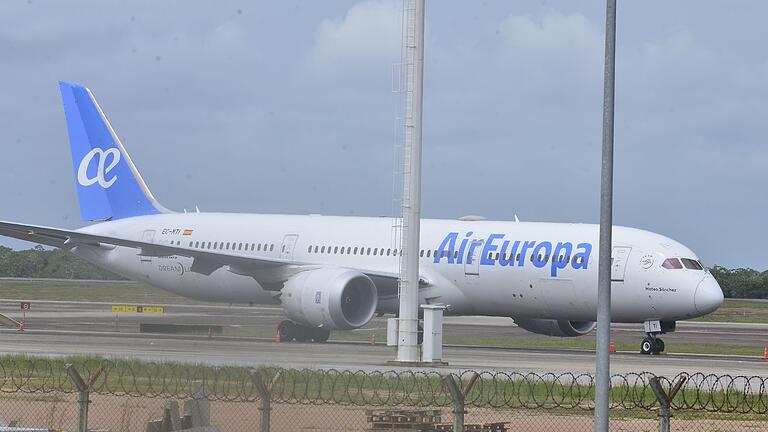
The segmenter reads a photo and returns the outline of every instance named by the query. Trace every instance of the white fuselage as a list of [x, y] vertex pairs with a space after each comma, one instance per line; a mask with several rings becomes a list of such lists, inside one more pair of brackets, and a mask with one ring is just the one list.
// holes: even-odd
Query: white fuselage
[[[458, 315], [479, 315], [566, 320], [594, 321], [596, 317], [598, 237], [598, 225], [480, 221], [437, 220], [424, 219], [421, 224], [420, 273], [426, 284], [420, 291], [420, 303], [448, 304], [448, 313]], [[84, 228], [83, 232], [193, 249], [206, 249], [241, 256], [278, 258], [315, 265], [392, 273], [398, 273], [399, 259], [395, 251], [399, 238], [394, 218], [384, 218], [200, 213], [142, 216], [101, 223]], [[687, 319], [706, 314], [718, 307], [723, 295], [712, 292], [712, 276], [705, 270], [663, 268], [662, 263], [669, 257], [697, 259], [696, 255], [680, 243], [655, 233], [631, 228], [615, 227], [613, 236], [612, 295], [612, 317], [614, 322], [671, 321]], [[81, 246], [76, 247], [73, 252], [113, 272], [189, 298], [226, 303], [277, 303], [275, 287], [261, 286], [253, 277], [236, 274], [225, 266], [208, 275], [191, 271], [192, 259], [184, 257], [147, 257], [138, 255], [136, 249], [110, 246]], [[379, 288], [379, 312], [397, 313], [396, 286]], [[510, 255], [513, 247], [522, 258]], [[580, 251], [583, 261], [575, 258]]]

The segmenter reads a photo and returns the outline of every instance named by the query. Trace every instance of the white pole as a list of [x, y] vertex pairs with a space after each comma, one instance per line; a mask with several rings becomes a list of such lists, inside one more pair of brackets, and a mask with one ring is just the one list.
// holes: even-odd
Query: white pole
[[397, 362], [419, 362], [418, 334], [419, 278], [419, 258], [421, 174], [422, 134], [423, 71], [424, 55], [424, 28], [425, 0], [407, 0], [406, 14], [406, 32], [404, 37], [406, 78], [404, 131], [405, 135], [404, 152], [404, 169], [402, 211], [402, 252], [400, 258], [399, 303], [399, 322]]
[[603, 135], [601, 181], [600, 229], [599, 244], [597, 314], [596, 375], [595, 379], [596, 391], [594, 432], [607, 432], [609, 428], [610, 380], [610, 339], [611, 317], [611, 270], [612, 236], [614, 126], [615, 64], [616, 12], [616, 0], [607, 0], [605, 47], [604, 82]]

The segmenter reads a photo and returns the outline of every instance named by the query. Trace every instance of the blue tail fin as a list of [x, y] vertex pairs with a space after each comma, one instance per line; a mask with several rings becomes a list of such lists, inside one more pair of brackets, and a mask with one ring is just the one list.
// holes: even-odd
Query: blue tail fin
[[162, 213], [168, 212], [154, 198], [90, 91], [81, 85], [68, 83], [61, 81], [60, 86], [67, 123], [82, 219], [90, 221], [120, 219], [129, 217]]

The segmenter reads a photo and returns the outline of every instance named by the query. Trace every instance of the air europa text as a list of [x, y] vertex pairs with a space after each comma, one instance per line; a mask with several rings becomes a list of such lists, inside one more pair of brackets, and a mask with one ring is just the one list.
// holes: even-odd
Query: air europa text
[[526, 261], [526, 257], [530, 256], [532, 264], [538, 268], [543, 268], [549, 264], [551, 277], [556, 277], [558, 271], [566, 268], [570, 265], [574, 270], [587, 269], [592, 249], [592, 243], [579, 243], [575, 245], [571, 242], [565, 242], [505, 240], [505, 234], [497, 233], [490, 234], [486, 239], [473, 238], [473, 231], [465, 232], [464, 238], [459, 241], [459, 232], [449, 232], [442, 241], [434, 257], [434, 263], [439, 264], [444, 258], [448, 264], [463, 264], [465, 256], [468, 264], [472, 264], [473, 259], [476, 255], [477, 249], [482, 247], [482, 252], [479, 256], [480, 265], [491, 266], [496, 265], [514, 267], [523, 267]]

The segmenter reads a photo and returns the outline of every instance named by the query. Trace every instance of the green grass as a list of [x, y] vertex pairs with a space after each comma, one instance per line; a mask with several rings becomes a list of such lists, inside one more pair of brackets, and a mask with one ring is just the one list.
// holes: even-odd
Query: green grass
[[[443, 345], [464, 345], [513, 348], [570, 349], [595, 351], [595, 341], [591, 339], [543, 337], [533, 335], [527, 338], [484, 337], [486, 338], [469, 337], [444, 336]], [[670, 345], [668, 354], [700, 354], [723, 355], [757, 356], [762, 354], [762, 347], [744, 345], [708, 344], [704, 345], [698, 344], [675, 343]], [[329, 341], [353, 342], [370, 342], [372, 333], [376, 335], [376, 344], [386, 344], [386, 334], [385, 329], [370, 330], [366, 329], [351, 331], [332, 331]], [[266, 338], [274, 338], [275, 334], [271, 331], [246, 328], [232, 328], [224, 327], [223, 336], [232, 336]], [[617, 341], [615, 345], [616, 350], [622, 352], [639, 352], [639, 345], [636, 341], [628, 342]]]
[[[0, 297], [11, 299], [77, 301], [104, 301], [112, 303], [151, 304], [203, 304], [137, 282], [92, 281], [0, 280]], [[554, 338], [533, 336], [529, 338], [522, 339], [498, 337], [472, 338], [447, 336], [443, 339], [445, 344], [458, 344], [530, 348], [554, 348], [594, 350], [594, 341], [578, 338]], [[695, 321], [711, 322], [768, 323], [768, 303], [728, 299], [719, 310]], [[707, 345], [674, 343], [670, 348], [671, 353], [689, 353], [754, 356], [760, 354], [761, 347], [739, 345], [713, 344]], [[362, 329], [357, 331], [332, 332], [331, 340], [342, 341], [370, 341], [373, 330]], [[275, 334], [270, 330], [257, 330], [246, 328], [224, 328], [224, 334], [230, 336], [243, 336], [273, 338]], [[616, 342], [616, 350], [634, 352], [638, 350], [636, 342]], [[377, 343], [385, 343], [386, 333], [382, 328], [375, 331]]]
[[[10, 299], [72, 301], [98, 301], [157, 304], [204, 304], [137, 282], [93, 281], [29, 280], [0, 280], [0, 297]], [[758, 302], [740, 299], [727, 299], [721, 307], [714, 313], [692, 320], [702, 322], [768, 323], [768, 302]]]
[[768, 323], [768, 302], [760, 302], [737, 299], [727, 299], [718, 310], [708, 315], [694, 319], [693, 321], [706, 322], [726, 322], [749, 323]]
[[[534, 336], [522, 339], [500, 337], [496, 338], [488, 337], [484, 338], [445, 336], [443, 341], [444, 345], [463, 345], [492, 346], [516, 348], [539, 348], [546, 349], [555, 348], [564, 349], [595, 350], [595, 340], [577, 338], [559, 338]], [[748, 345], [725, 345], [709, 344], [705, 345], [697, 344], [674, 343], [667, 354], [707, 354], [756, 356], [762, 353], [762, 348]], [[370, 341], [372, 332], [368, 330], [358, 331], [334, 331], [331, 336], [330, 341]], [[615, 343], [616, 351], [639, 352], [638, 342], [620, 342]], [[385, 343], [387, 334], [382, 330], [377, 330], [376, 335], [377, 343]]]
[[98, 302], [154, 304], [201, 304], [201, 302], [194, 301], [147, 285], [136, 282], [106, 281], [90, 281], [30, 280], [0, 280], [0, 297], [7, 299], [32, 300], [67, 301]]

